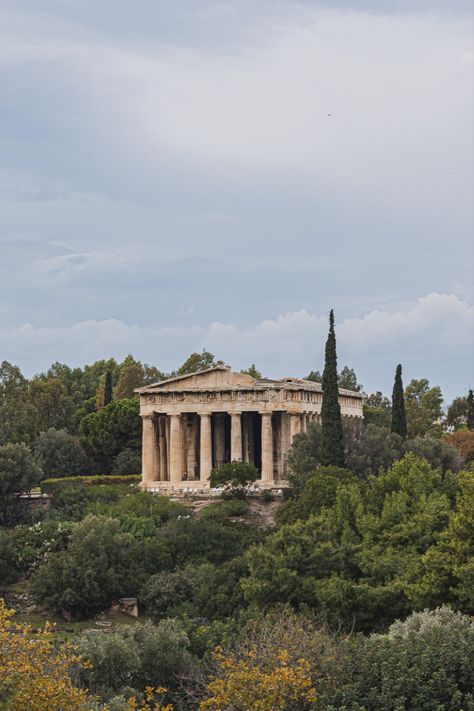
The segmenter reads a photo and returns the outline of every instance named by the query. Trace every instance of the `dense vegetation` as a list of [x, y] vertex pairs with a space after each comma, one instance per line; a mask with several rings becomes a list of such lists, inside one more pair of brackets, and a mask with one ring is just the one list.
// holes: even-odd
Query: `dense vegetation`
[[[84, 621], [107, 610], [120, 597], [138, 597], [141, 617], [136, 622], [74, 633], [74, 649], [49, 632], [36, 634], [37, 645], [26, 644], [32, 634], [12, 622], [4, 606], [0, 606], [0, 709], [101, 709], [166, 708], [170, 702], [177, 709], [314, 709], [322, 711], [473, 710], [474, 594], [474, 436], [471, 419], [472, 395], [457, 398], [443, 416], [441, 391], [424, 380], [412, 380], [404, 390], [398, 368], [394, 391], [397, 413], [383, 393], [375, 393], [366, 400], [364, 422], [342, 419], [342, 428], [325, 431], [315, 422], [296, 437], [289, 455], [291, 490], [276, 511], [275, 526], [261, 527], [248, 500], [248, 485], [258, 474], [248, 465], [233, 463], [211, 474], [226, 495], [196, 513], [188, 503], [140, 492], [135, 477], [139, 470], [140, 426], [135, 388], [165, 375], [128, 357], [121, 365], [109, 359], [78, 370], [58, 364], [27, 382], [18, 369], [4, 362], [0, 370], [0, 583], [5, 594], [20, 589], [48, 614]], [[361, 388], [352, 369], [335, 370], [335, 339], [330, 338], [325, 388], [333, 398], [335, 384]], [[49, 510], [29, 510], [18, 495], [39, 484], [53, 496]], [[195, 353], [176, 371], [181, 374], [213, 365], [213, 355]]]

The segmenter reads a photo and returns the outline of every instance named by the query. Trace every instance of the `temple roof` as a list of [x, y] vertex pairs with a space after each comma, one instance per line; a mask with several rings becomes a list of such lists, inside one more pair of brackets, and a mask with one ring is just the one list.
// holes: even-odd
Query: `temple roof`
[[[162, 381], [137, 388], [136, 392], [142, 394], [166, 391], [196, 391], [211, 390], [215, 391], [233, 389], [254, 390], [262, 390], [270, 388], [281, 389], [301, 389], [320, 392], [322, 388], [320, 383], [299, 378], [287, 377], [278, 380], [266, 378], [256, 379], [245, 373], [236, 373], [226, 366], [218, 365], [211, 368], [193, 373], [173, 377]], [[358, 398], [365, 396], [361, 393], [340, 389], [340, 394]]]

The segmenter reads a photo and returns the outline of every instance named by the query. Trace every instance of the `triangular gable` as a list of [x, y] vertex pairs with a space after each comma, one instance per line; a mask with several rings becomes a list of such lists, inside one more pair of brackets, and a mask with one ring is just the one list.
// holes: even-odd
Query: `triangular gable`
[[247, 374], [235, 373], [231, 369], [224, 366], [214, 366], [214, 367], [194, 373], [178, 376], [153, 384], [137, 388], [135, 392], [142, 393], [168, 391], [202, 389], [218, 389], [240, 387], [247, 387], [255, 385], [256, 380]]

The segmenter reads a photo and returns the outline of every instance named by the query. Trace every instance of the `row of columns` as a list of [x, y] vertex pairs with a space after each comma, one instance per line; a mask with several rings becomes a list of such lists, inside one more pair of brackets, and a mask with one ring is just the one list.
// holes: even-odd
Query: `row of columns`
[[[164, 439], [168, 433], [168, 470], [170, 486], [179, 487], [182, 481], [183, 457], [183, 437], [181, 418], [183, 413], [169, 415], [169, 430], [167, 434], [161, 426], [156, 434], [154, 415], [143, 415], [142, 451], [144, 482], [151, 483], [157, 470], [157, 459], [159, 451], [160, 463], [160, 470], [164, 472], [164, 461], [165, 455]], [[272, 482], [274, 477], [272, 411], [258, 412], [261, 416], [261, 478], [263, 482]], [[200, 419], [200, 482], [207, 487], [212, 466], [212, 414], [207, 412], [198, 412]], [[231, 461], [241, 461], [243, 457], [241, 412], [230, 412], [231, 420]], [[297, 432], [306, 431], [308, 419], [314, 419], [316, 415], [303, 416], [299, 413], [289, 413], [289, 446]], [[156, 446], [157, 434], [160, 446]], [[287, 452], [285, 447], [280, 456]]]

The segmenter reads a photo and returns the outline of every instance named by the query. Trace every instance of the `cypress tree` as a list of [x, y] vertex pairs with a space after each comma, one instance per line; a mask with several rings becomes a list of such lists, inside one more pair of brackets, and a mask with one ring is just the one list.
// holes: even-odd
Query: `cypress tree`
[[322, 382], [322, 388], [323, 394], [321, 416], [322, 421], [321, 444], [320, 456], [322, 465], [344, 466], [344, 454], [342, 420], [339, 399], [336, 344], [333, 310], [330, 310], [329, 331], [325, 351], [325, 364]]
[[105, 406], [112, 402], [113, 396], [112, 371], [107, 370], [105, 375], [104, 394], [104, 406]]
[[469, 430], [474, 430], [474, 398], [473, 391], [474, 390], [470, 389], [468, 394], [467, 401], [468, 408], [467, 409], [467, 418], [466, 423]]
[[402, 376], [402, 367], [400, 363], [396, 369], [395, 377], [392, 395], [391, 424], [391, 430], [392, 432], [400, 435], [403, 439], [407, 439], [407, 423], [406, 419], [404, 395]]

